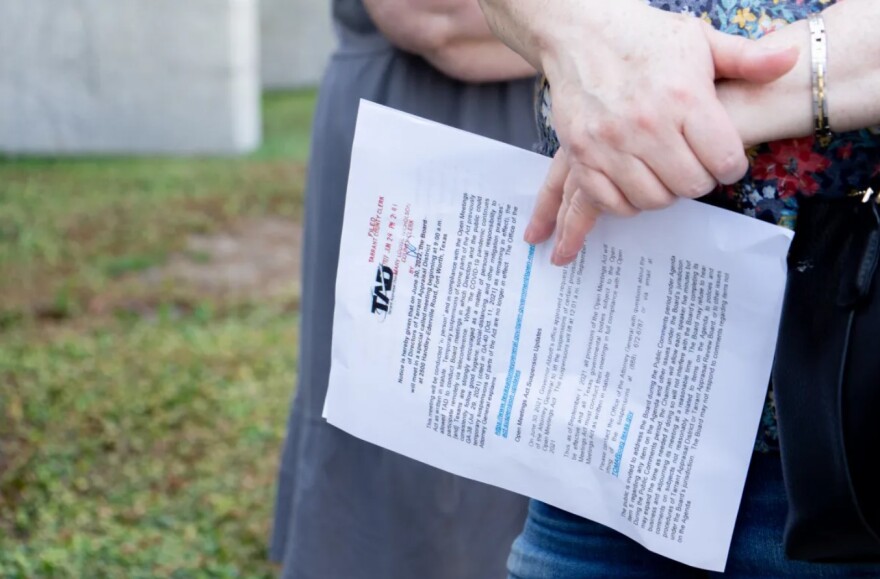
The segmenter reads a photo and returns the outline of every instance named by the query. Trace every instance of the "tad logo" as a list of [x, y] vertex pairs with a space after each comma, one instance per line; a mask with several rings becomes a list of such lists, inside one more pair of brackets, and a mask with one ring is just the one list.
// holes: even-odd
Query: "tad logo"
[[391, 302], [394, 274], [391, 268], [387, 266], [380, 265], [377, 269], [375, 280], [375, 284], [372, 291], [372, 305], [371, 312], [379, 316], [384, 321], [390, 308]]

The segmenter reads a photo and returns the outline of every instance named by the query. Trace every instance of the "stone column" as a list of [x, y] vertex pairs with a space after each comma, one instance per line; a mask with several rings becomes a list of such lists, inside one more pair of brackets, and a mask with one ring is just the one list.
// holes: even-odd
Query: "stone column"
[[331, 0], [261, 0], [261, 71], [264, 88], [296, 88], [316, 85], [319, 81], [328, 58], [335, 45], [331, 22]]
[[34, 154], [234, 154], [254, 150], [261, 138], [257, 0], [0, 0], [0, 152]]

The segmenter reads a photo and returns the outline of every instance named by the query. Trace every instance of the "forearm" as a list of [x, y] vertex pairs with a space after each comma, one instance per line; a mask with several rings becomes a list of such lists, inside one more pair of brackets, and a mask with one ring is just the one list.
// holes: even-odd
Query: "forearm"
[[438, 50], [424, 53], [421, 55], [436, 68], [448, 76], [462, 81], [475, 83], [504, 81], [532, 77], [537, 73], [532, 66], [495, 37], [487, 39], [455, 39]]
[[468, 82], [489, 82], [525, 78], [535, 74], [534, 68], [494, 36], [475, 0], [366, 0], [365, 4], [376, 25], [395, 46], [423, 57], [436, 68], [451, 77]]
[[534, 27], [534, 12], [541, 2], [534, 0], [479, 0], [479, 4], [484, 14], [489, 27], [497, 37], [514, 50], [538, 70], [543, 70], [540, 64], [539, 47], [545, 43], [542, 29]]
[[627, 11], [634, 4], [633, 0], [615, 0], [611, 2], [588, 0], [478, 0], [489, 26], [497, 37], [514, 50], [539, 71], [547, 73], [545, 66], [547, 59], [556, 57], [561, 50], [565, 50], [568, 38], [576, 37], [597, 37], [602, 34], [609, 19], [624, 20], [629, 17]]
[[[843, 132], [880, 124], [880, 36], [876, 32], [880, 19], [880, 3], [875, 0], [847, 0], [824, 10], [828, 45], [827, 96], [831, 127], [834, 132]], [[813, 132], [810, 37], [807, 21], [799, 21], [765, 37], [760, 43], [776, 45], [796, 45], [800, 47], [799, 61], [793, 69], [778, 80], [764, 85], [732, 81], [726, 81], [718, 85], [718, 94], [738, 128], [745, 144], [750, 145], [787, 138], [805, 137]]]

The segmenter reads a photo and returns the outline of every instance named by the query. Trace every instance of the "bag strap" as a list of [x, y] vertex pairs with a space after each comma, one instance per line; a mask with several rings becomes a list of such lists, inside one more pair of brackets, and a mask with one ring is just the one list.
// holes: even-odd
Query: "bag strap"
[[840, 451], [847, 475], [846, 479], [855, 502], [858, 517], [868, 533], [880, 545], [880, 522], [869, 520], [854, 481], [854, 471], [852, 467], [846, 433], [845, 394], [849, 376], [848, 369], [851, 362], [851, 345], [855, 321], [870, 301], [872, 288], [880, 261], [880, 188], [876, 194], [871, 188], [863, 199], [864, 209], [859, 208], [857, 218], [864, 221], [869, 230], [865, 238], [862, 254], [852, 281], [854, 300], [849, 306], [845, 336], [840, 361], [837, 384], [837, 399], [838, 424], [840, 428]]

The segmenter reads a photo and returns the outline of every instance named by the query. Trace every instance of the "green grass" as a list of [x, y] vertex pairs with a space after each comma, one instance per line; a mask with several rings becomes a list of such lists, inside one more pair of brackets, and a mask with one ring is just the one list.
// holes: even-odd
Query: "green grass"
[[274, 571], [265, 559], [277, 461], [295, 372], [297, 303], [288, 297], [227, 302], [191, 291], [182, 293], [138, 284], [138, 272], [159, 265], [183, 248], [188, 234], [225, 230], [244, 218], [271, 216], [300, 218], [304, 169], [314, 92], [275, 94], [265, 98], [265, 144], [257, 153], [242, 159], [0, 159], [0, 577], [271, 577]]
[[8, 577], [61, 576], [66, 577], [271, 576], [265, 560], [269, 510], [278, 447], [292, 385], [295, 326], [291, 315], [261, 309], [216, 319], [190, 315], [179, 319], [121, 322], [88, 331], [57, 329], [45, 336], [19, 335], [6, 338], [0, 358], [0, 376], [14, 387], [5, 393], [7, 409], [2, 430], [9, 454], [2, 478], [3, 501], [9, 504], [0, 527], [0, 574]]
[[[315, 94], [311, 90], [293, 93], [270, 93], [264, 99], [264, 108], [267, 118], [264, 128], [264, 145], [254, 156], [263, 159], [284, 158], [303, 162], [307, 159], [309, 144], [309, 132], [315, 104]], [[297, 129], [292, 131], [293, 126]]]
[[188, 233], [216, 231], [245, 216], [271, 215], [298, 218], [302, 211], [302, 183], [314, 97], [314, 92], [272, 94], [265, 98], [265, 143], [254, 155], [239, 159], [0, 159], [0, 297], [0, 318], [11, 316], [10, 310], [52, 309], [59, 300], [80, 309], [106, 288], [107, 281], [124, 272], [161, 263], [164, 256], [181, 249]]

